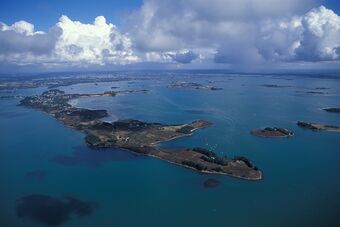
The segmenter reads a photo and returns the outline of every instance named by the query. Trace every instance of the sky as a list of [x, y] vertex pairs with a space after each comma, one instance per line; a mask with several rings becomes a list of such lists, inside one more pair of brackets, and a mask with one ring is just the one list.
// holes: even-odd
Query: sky
[[81, 0], [64, 0], [54, 1], [32, 0], [23, 1], [13, 0], [0, 0], [0, 72], [19, 72], [83, 70], [173, 69], [225, 69], [237, 71], [269, 71], [303, 69], [307, 70], [340, 69], [340, 0], [222, 0], [139, 0], [119, 1], [99, 0], [95, 1]]

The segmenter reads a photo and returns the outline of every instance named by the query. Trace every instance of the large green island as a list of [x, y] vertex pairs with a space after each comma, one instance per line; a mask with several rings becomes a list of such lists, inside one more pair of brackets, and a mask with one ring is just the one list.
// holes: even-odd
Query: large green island
[[26, 97], [20, 101], [20, 105], [40, 110], [49, 114], [65, 125], [74, 129], [82, 131], [86, 134], [85, 140], [88, 145], [94, 148], [120, 148], [132, 151], [137, 153], [155, 157], [168, 162], [205, 173], [222, 174], [249, 180], [258, 180], [262, 179], [262, 172], [245, 157], [236, 157], [231, 159], [218, 157], [215, 153], [209, 150], [201, 148], [179, 148], [175, 149], [161, 148], [157, 146], [158, 143], [174, 139], [185, 136], [190, 136], [195, 130], [213, 125], [209, 122], [204, 120], [199, 120], [184, 124], [166, 125], [158, 123], [148, 123], [135, 120], [121, 120], [113, 122], [106, 122], [99, 119], [108, 116], [107, 110], [94, 110], [74, 107], [69, 103], [72, 99], [76, 99], [90, 97], [111, 96], [115, 96], [117, 92], [105, 92], [101, 94], [67, 94], [59, 90], [53, 89], [36, 96], [30, 96]]

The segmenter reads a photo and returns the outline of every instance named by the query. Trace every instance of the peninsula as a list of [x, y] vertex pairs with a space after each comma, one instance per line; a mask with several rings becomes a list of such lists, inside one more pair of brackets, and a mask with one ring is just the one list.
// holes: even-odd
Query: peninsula
[[103, 75], [99, 76], [91, 75], [84, 76], [68, 75], [70, 76], [56, 77], [47, 77], [49, 78], [41, 77], [33, 78], [29, 77], [24, 79], [22, 78], [9, 78], [0, 80], [0, 91], [5, 90], [11, 90], [22, 89], [42, 87], [46, 87], [50, 89], [53, 89], [64, 86], [68, 86], [78, 84], [85, 84], [92, 83], [98, 86], [98, 83], [111, 82], [128, 81], [145, 80], [149, 79], [147, 77], [141, 78], [130, 76], [123, 76], [115, 75], [117, 76]]
[[298, 121], [297, 124], [299, 127], [312, 130], [313, 131], [325, 131], [336, 132], [340, 132], [340, 127], [338, 126], [328, 125], [316, 123], [302, 122]]
[[327, 108], [323, 108], [324, 111], [335, 113], [340, 113], [340, 107], [331, 107]]
[[203, 128], [213, 125], [209, 122], [204, 120], [199, 120], [184, 124], [167, 125], [158, 123], [148, 123], [131, 119], [112, 122], [106, 122], [99, 119], [108, 116], [107, 110], [94, 110], [74, 107], [69, 103], [73, 99], [91, 97], [110, 96], [114, 96], [118, 93], [112, 91], [99, 94], [68, 94], [59, 90], [53, 89], [36, 96], [28, 96], [21, 100], [19, 105], [36, 109], [43, 111], [54, 117], [65, 125], [74, 129], [82, 131], [86, 134], [85, 140], [88, 145], [94, 148], [108, 148], [112, 147], [126, 149], [137, 153], [155, 157], [168, 162], [188, 168], [207, 173], [222, 174], [249, 180], [258, 180], [262, 179], [262, 172], [245, 157], [236, 157], [231, 159], [218, 157], [214, 152], [201, 148], [180, 148], [176, 149], [160, 148], [156, 146], [158, 143], [178, 138], [178, 137], [189, 136], [197, 129]]

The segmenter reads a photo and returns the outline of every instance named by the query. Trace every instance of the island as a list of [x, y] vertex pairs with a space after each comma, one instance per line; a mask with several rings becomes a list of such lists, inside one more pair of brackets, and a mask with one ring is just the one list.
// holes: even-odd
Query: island
[[270, 84], [262, 84], [261, 86], [269, 88], [287, 88], [292, 86], [289, 85], [284, 85]]
[[323, 131], [336, 132], [340, 132], [340, 127], [338, 126], [328, 125], [316, 123], [303, 122], [299, 121], [298, 120], [297, 125], [302, 128], [307, 129], [314, 131]]
[[177, 81], [179, 82], [174, 82], [167, 86], [169, 88], [183, 88], [200, 89], [205, 89], [214, 91], [223, 90], [223, 88], [215, 87], [209, 84], [207, 85], [193, 82], [189, 82]]
[[250, 133], [255, 136], [264, 137], [277, 138], [290, 137], [294, 135], [294, 132], [291, 131], [287, 129], [274, 127], [267, 127], [263, 129], [256, 129], [251, 131]]
[[327, 108], [323, 108], [324, 111], [335, 113], [340, 113], [340, 107], [329, 107]]
[[249, 180], [258, 180], [262, 179], [262, 172], [246, 158], [241, 156], [233, 158], [222, 158], [218, 156], [212, 151], [201, 148], [181, 148], [171, 149], [158, 147], [157, 144], [166, 141], [185, 136], [190, 136], [198, 129], [208, 127], [212, 125], [210, 122], [203, 120], [197, 120], [190, 123], [180, 124], [174, 124], [148, 123], [133, 119], [129, 119], [112, 122], [105, 122], [100, 119], [109, 115], [106, 110], [94, 110], [74, 107], [70, 103], [71, 99], [76, 99], [89, 97], [114, 96], [118, 93], [111, 91], [100, 94], [67, 94], [61, 90], [52, 89], [39, 95], [26, 97], [20, 101], [19, 105], [36, 109], [48, 113], [66, 126], [86, 133], [85, 140], [88, 145], [93, 148], [119, 148], [132, 151], [141, 154], [154, 157], [171, 163], [205, 173], [222, 174]]
[[326, 90], [331, 88], [328, 87], [316, 87], [313, 89], [318, 90]]
[[316, 95], [320, 95], [329, 94], [327, 92], [313, 91], [308, 91], [304, 93], [309, 94]]

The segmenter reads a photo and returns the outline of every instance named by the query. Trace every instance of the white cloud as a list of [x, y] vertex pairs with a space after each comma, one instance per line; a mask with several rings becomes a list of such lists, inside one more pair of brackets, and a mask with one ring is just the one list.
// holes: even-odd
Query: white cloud
[[231, 0], [146, 0], [140, 10], [139, 10], [130, 15], [130, 21], [128, 29], [137, 48], [142, 50], [163, 51], [168, 51], [179, 50], [184, 48], [189, 49], [194, 46], [215, 48], [227, 39], [247, 35], [247, 30], [255, 23], [269, 18], [274, 19], [308, 11], [314, 5], [312, 0], [241, 0], [239, 1]]
[[293, 18], [273, 20], [267, 20], [259, 24], [258, 33], [256, 39], [255, 45], [258, 50], [260, 55], [267, 61], [291, 61], [295, 57], [295, 53], [296, 49], [300, 46], [301, 36], [303, 29], [301, 21], [301, 17], [293, 17]]
[[106, 23], [106, 19], [102, 16], [96, 17], [93, 24], [84, 24], [78, 21], [72, 21], [66, 16], [62, 16], [57, 24], [62, 32], [56, 44], [55, 50], [55, 54], [61, 59], [68, 62], [77, 63], [100, 64], [100, 65], [107, 64], [125, 64], [138, 61], [138, 58], [133, 53], [130, 40], [127, 36], [120, 33], [116, 27], [110, 23]]
[[34, 26], [28, 22], [22, 21], [17, 22], [9, 26], [3, 23], [0, 24], [0, 61], [20, 65], [39, 64], [52, 67], [61, 65], [62, 66], [74, 65], [79, 66], [86, 66], [95, 64], [100, 65], [109, 64], [126, 64], [139, 61], [138, 57], [132, 51], [130, 38], [126, 35], [122, 34], [112, 23], [106, 23], [104, 16], [98, 16], [92, 24], [84, 24], [78, 21], [73, 21], [66, 16], [62, 16], [57, 24], [46, 33], [38, 31], [34, 32]]
[[134, 63], [149, 65], [159, 63], [181, 67], [185, 65], [215, 67], [217, 63], [221, 65], [239, 67], [243, 65], [265, 65], [308, 62], [340, 62], [340, 17], [331, 10], [322, 6], [314, 8], [316, 0], [244, 0], [240, 1], [228, 0], [145, 0], [141, 7], [127, 16], [123, 32], [114, 25], [107, 22], [103, 16], [96, 17], [93, 23], [88, 24], [72, 20], [66, 16], [62, 16], [57, 24], [47, 32], [35, 31], [33, 25], [24, 21], [19, 21], [11, 25], [0, 23], [0, 64], [30, 65], [41, 65], [48, 67], [78, 66], [77, 67], [122, 65]]
[[309, 10], [315, 5], [315, 1], [290, 0], [283, 1], [275, 0], [245, 0], [241, 1], [223, 0], [213, 0], [209, 1], [197, 0], [179, 0], [175, 1], [165, 0], [146, 0], [140, 10], [130, 15], [130, 21], [128, 29], [135, 47], [141, 52], [152, 52], [151, 56], [172, 52], [177, 52], [185, 49], [189, 49], [205, 58], [215, 52], [214, 62], [232, 64], [249, 64], [304, 61], [308, 62], [319, 61], [338, 61], [340, 51], [339, 42], [340, 38], [339, 29], [340, 24], [338, 15], [323, 6]]
[[340, 59], [339, 49], [340, 47], [340, 17], [331, 10], [327, 9], [323, 6], [310, 11], [304, 15], [299, 17], [294, 17], [288, 20], [268, 21], [264, 24], [261, 24], [259, 36], [257, 42], [257, 47], [261, 54], [266, 60], [277, 61], [307, 61], [311, 62], [324, 61], [335, 61]]
[[199, 58], [200, 56], [194, 52], [190, 50], [183, 49], [183, 50], [178, 51], [158, 52], [146, 52], [144, 60], [150, 62], [169, 63], [188, 64]]
[[7, 24], [1, 23], [1, 31], [14, 31], [21, 34], [28, 35], [34, 35], [35, 33], [37, 34], [42, 33], [44, 32], [34, 32], [34, 25], [29, 23], [25, 21], [19, 21], [10, 26], [5, 25]]
[[312, 10], [304, 16], [303, 15], [302, 22], [303, 32], [299, 47], [296, 49], [297, 59], [305, 60], [310, 61], [327, 61], [340, 60], [340, 17], [331, 10], [325, 8], [322, 6]]
[[0, 23], [0, 62], [4, 63], [22, 65], [41, 63], [47, 61], [47, 59], [51, 60], [50, 57], [53, 53], [56, 41], [60, 32], [55, 28], [51, 29], [46, 33], [39, 31], [34, 31], [34, 26], [27, 22], [23, 21], [19, 21], [9, 26], [3, 23]]

